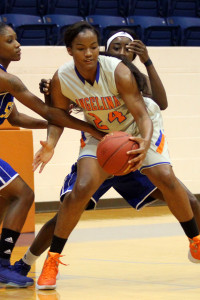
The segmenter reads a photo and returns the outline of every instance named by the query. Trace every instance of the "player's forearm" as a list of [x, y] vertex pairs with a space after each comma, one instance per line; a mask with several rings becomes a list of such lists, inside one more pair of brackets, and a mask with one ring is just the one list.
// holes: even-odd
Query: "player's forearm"
[[10, 118], [8, 118], [9, 123], [13, 126], [18, 126], [23, 128], [34, 129], [43, 129], [47, 128], [48, 124], [49, 123], [45, 120], [34, 118], [22, 113], [18, 113], [14, 114], [14, 118], [12, 113]]
[[46, 120], [32, 119], [30, 123], [23, 125], [25, 126], [20, 126], [28, 129], [46, 129], [48, 126], [48, 122]]
[[51, 106], [51, 96], [49, 95], [44, 95], [44, 99], [46, 104], [49, 106]]
[[46, 120], [42, 120], [30, 117], [26, 115], [24, 115], [23, 122], [22, 120], [18, 126], [25, 128], [32, 129], [46, 129], [48, 125], [48, 122]]
[[97, 139], [100, 140], [104, 135], [105, 134], [101, 132], [96, 129], [95, 127], [88, 123], [72, 116], [68, 113], [65, 112], [60, 109], [56, 109], [59, 116], [60, 117], [55, 117], [55, 108], [49, 108], [52, 113], [51, 114], [51, 123], [62, 127], [65, 127], [77, 130], [82, 131], [89, 133]]
[[78, 119], [72, 116], [67, 112], [62, 109], [54, 107], [50, 107], [43, 102], [37, 97], [32, 94], [24, 87], [23, 93], [19, 94], [17, 99], [26, 106], [34, 111], [40, 115], [50, 123], [61, 127], [65, 127], [73, 129], [87, 132], [99, 140], [103, 137], [104, 134], [96, 129], [90, 124], [81, 120]]
[[152, 98], [159, 106], [161, 110], [163, 110], [167, 108], [168, 104], [166, 93], [164, 87], [160, 78], [153, 64], [150, 65], [146, 67], [150, 82], [151, 86], [152, 94]]
[[47, 132], [47, 136], [48, 148], [51, 149], [55, 149], [56, 146], [62, 134], [64, 129], [63, 127], [59, 127], [51, 124], [49, 124]]
[[150, 120], [149, 116], [141, 116], [143, 117], [139, 117], [136, 121], [137, 124], [142, 138], [146, 141], [146, 143], [148, 146], [149, 148], [153, 132], [153, 125], [151, 119]]

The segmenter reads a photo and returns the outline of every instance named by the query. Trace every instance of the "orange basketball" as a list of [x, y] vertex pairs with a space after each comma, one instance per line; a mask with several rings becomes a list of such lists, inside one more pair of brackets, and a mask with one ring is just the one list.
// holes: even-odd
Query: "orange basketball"
[[99, 143], [97, 149], [97, 158], [100, 165], [107, 173], [119, 176], [128, 174], [130, 171], [130, 166], [127, 162], [135, 156], [132, 155], [128, 155], [126, 151], [138, 149], [139, 147], [138, 143], [134, 141], [129, 140], [130, 134], [129, 134], [125, 132], [117, 131], [106, 135]]

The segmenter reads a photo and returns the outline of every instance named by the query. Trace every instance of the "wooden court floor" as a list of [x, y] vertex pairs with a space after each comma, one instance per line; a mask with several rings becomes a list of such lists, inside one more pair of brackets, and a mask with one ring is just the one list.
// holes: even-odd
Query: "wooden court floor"
[[[71, 236], [63, 252], [64, 256], [61, 260], [69, 266], [60, 265], [60, 278], [57, 282], [57, 289], [53, 291], [37, 291], [34, 286], [26, 289], [6, 288], [0, 288], [0, 299], [41, 300], [122, 300], [130, 299], [145, 300], [175, 300], [180, 299], [195, 300], [200, 298], [200, 265], [190, 263], [187, 258], [188, 248], [188, 241], [178, 223], [166, 207], [148, 207], [137, 213], [131, 208], [85, 212], [77, 227]], [[33, 238], [33, 234], [23, 234], [20, 239], [12, 257], [12, 262], [20, 258]], [[30, 275], [36, 280], [40, 273], [46, 254], [44, 254], [32, 268]], [[44, 222], [50, 218], [53, 214], [37, 214], [36, 219], [36, 233]]]

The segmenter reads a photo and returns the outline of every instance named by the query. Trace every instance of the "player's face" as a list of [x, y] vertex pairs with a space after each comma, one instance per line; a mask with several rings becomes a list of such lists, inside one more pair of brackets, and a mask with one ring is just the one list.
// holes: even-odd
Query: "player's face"
[[92, 70], [96, 69], [97, 65], [97, 61], [99, 53], [99, 46], [96, 34], [92, 31], [87, 29], [79, 33], [73, 41], [72, 43], [72, 47], [68, 49], [69, 54], [72, 55], [76, 66], [80, 71], [89, 72]]
[[126, 56], [129, 61], [132, 62], [133, 58], [133, 53], [128, 50], [126, 46], [132, 41], [129, 38], [125, 37], [117, 37], [111, 42], [108, 51], [112, 54], [118, 54]]
[[12, 61], [16, 61], [20, 60], [21, 56], [20, 44], [19, 43], [17, 40], [16, 34], [11, 27], [5, 27], [1, 33], [0, 36], [0, 63], [4, 65], [5, 64], [10, 64], [8, 63]]

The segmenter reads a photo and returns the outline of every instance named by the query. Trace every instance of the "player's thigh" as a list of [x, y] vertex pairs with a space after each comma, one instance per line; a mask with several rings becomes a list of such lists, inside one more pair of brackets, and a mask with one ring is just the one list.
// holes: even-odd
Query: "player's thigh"
[[8, 184], [0, 190], [0, 195], [6, 199], [9, 199], [22, 197], [27, 195], [32, 196], [33, 196], [33, 192], [32, 190], [20, 176], [18, 176], [14, 179]]
[[149, 168], [143, 169], [143, 174], [145, 174], [153, 184], [157, 187], [159, 188], [162, 192], [164, 188], [171, 188], [169, 189], [175, 188], [175, 186], [178, 181], [175, 175], [171, 166], [172, 165], [166, 164], [162, 164]]
[[108, 178], [109, 174], [106, 173], [99, 165], [97, 159], [93, 158], [85, 157], [79, 160], [77, 164], [77, 177], [76, 182], [74, 186], [75, 189], [88, 189], [92, 195], [107, 178]]

